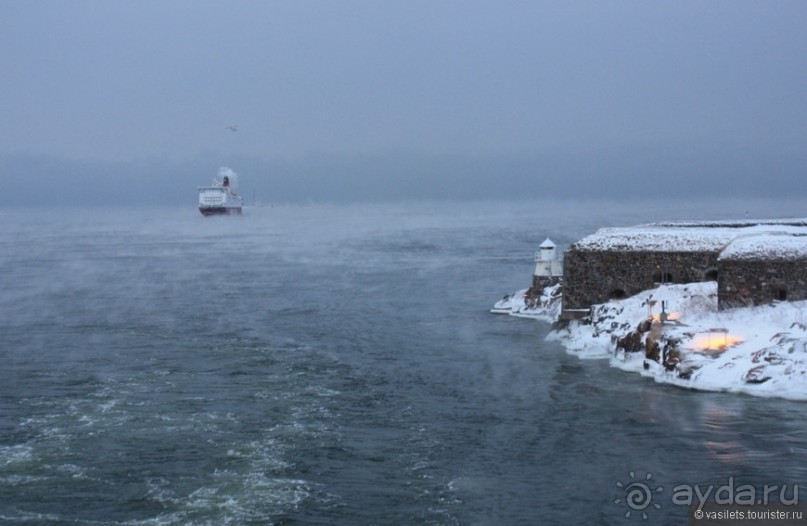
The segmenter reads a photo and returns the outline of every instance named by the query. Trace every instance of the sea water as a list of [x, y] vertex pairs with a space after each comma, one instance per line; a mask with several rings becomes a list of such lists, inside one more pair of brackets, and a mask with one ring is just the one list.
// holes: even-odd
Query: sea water
[[[669, 387], [567, 354], [557, 343], [543, 341], [551, 327], [544, 323], [489, 314], [488, 308], [505, 293], [529, 286], [534, 251], [547, 235], [562, 247], [600, 227], [658, 220], [797, 216], [804, 203], [736, 202], [682, 204], [548, 203], [444, 203], [280, 206], [246, 209], [244, 216], [203, 218], [194, 208], [3, 209], [0, 219], [0, 523], [61, 525], [286, 524], [390, 525], [619, 524], [646, 516], [655, 523], [684, 522], [687, 509], [670, 501], [673, 486], [734, 484], [807, 486], [807, 404], [724, 393], [703, 393]], [[636, 481], [655, 491], [643, 508], [627, 506], [625, 488]]]

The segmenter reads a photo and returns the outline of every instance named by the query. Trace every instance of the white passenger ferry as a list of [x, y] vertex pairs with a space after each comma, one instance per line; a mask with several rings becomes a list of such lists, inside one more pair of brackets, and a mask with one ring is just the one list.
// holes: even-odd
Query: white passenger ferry
[[199, 187], [199, 210], [204, 216], [215, 215], [241, 215], [243, 206], [243, 198], [234, 191], [230, 185], [230, 178], [226, 175], [220, 180], [216, 180], [212, 186], [204, 187]]

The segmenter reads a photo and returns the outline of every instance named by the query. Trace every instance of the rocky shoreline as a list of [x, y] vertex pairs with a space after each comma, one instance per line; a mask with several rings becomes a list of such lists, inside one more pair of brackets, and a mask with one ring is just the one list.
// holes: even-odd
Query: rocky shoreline
[[562, 283], [543, 288], [533, 287], [506, 296], [494, 305], [492, 312], [554, 323], [553, 330], [547, 338], [561, 342], [569, 353], [585, 358], [608, 359], [612, 366], [653, 378], [657, 382], [701, 390], [742, 392], [755, 395], [807, 401], [807, 301], [776, 303], [772, 305], [718, 311], [716, 283], [712, 282], [662, 285], [625, 299], [594, 305], [587, 316], [580, 320], [559, 322], [562, 293]]

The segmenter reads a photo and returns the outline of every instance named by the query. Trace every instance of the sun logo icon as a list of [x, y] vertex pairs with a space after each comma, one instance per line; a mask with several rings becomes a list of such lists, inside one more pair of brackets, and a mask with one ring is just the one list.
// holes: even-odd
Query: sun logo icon
[[663, 486], [658, 486], [655, 490], [651, 490], [650, 484], [652, 484], [652, 473], [647, 473], [644, 481], [636, 481], [635, 472], [630, 472], [630, 481], [624, 484], [618, 481], [615, 485], [623, 490], [625, 496], [614, 500], [614, 504], [620, 504], [624, 501], [629, 509], [625, 514], [626, 519], [631, 517], [632, 512], [640, 512], [643, 519], [647, 521], [648, 517], [647, 511], [651, 506], [657, 510], [661, 508], [660, 504], [652, 502], [653, 497], [653, 493], [659, 493], [663, 491]]

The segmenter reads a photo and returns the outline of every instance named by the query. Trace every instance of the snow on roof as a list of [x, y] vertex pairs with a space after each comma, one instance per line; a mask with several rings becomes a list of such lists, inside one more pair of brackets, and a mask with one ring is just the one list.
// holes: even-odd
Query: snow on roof
[[764, 259], [794, 260], [807, 259], [807, 235], [778, 232], [770, 233], [770, 232], [737, 237], [721, 253], [719, 260], [741, 260]]
[[603, 228], [573, 244], [571, 249], [599, 251], [616, 251], [620, 250], [641, 251], [684, 252], [718, 251], [736, 237], [737, 233], [735, 229], [719, 228], [706, 228], [702, 229], [644, 225], [635, 227], [623, 228]]
[[807, 227], [807, 218], [790, 218], [786, 219], [741, 219], [710, 221], [685, 221], [659, 222], [649, 223], [648, 226], [675, 227], [707, 227], [711, 228], [720, 227], [738, 228], [763, 226], [768, 225]]
[[555, 243], [550, 240], [552, 239], [546, 238], [539, 246], [539, 248], [554, 248], [556, 247]]
[[688, 252], [718, 252], [741, 236], [756, 234], [763, 237], [771, 233], [783, 233], [807, 235], [807, 220], [783, 220], [779, 221], [741, 221], [666, 223], [658, 223], [629, 227], [603, 228], [573, 244], [571, 250], [606, 251]]

